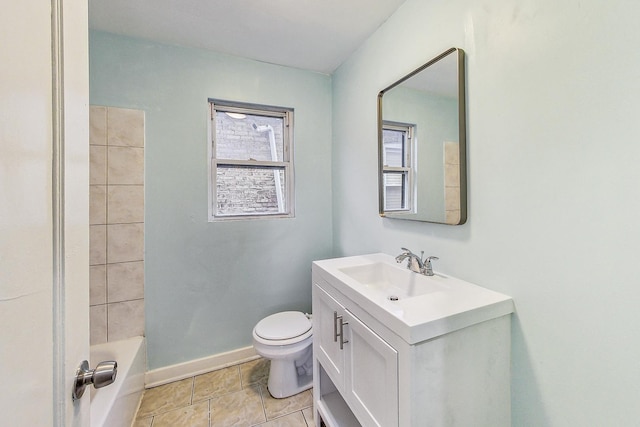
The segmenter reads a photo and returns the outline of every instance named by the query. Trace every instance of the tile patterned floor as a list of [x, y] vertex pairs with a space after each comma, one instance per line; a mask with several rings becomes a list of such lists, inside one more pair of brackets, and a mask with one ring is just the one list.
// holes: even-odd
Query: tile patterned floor
[[311, 389], [286, 399], [275, 399], [267, 392], [267, 381], [269, 369], [269, 361], [264, 359], [257, 360], [230, 367], [145, 390], [141, 404], [133, 427], [250, 427], [254, 426], [269, 427], [315, 427], [312, 417], [312, 394]]

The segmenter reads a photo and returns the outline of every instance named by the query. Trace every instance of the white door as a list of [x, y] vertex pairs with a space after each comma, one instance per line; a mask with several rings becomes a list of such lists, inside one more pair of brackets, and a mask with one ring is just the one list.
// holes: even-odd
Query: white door
[[3, 425], [28, 426], [88, 426], [89, 395], [74, 404], [71, 397], [75, 367], [88, 356], [88, 69], [87, 1], [44, 2], [37, 0], [4, 1], [0, 22], [0, 166], [0, 379], [0, 410]]

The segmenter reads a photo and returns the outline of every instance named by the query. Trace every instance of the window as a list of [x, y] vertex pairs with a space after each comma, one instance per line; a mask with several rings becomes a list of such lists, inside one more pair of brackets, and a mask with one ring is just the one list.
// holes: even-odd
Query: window
[[384, 122], [382, 128], [383, 144], [383, 187], [384, 211], [412, 211], [413, 188], [412, 159], [414, 126], [406, 124]]
[[237, 219], [265, 217], [294, 217], [293, 171], [293, 110], [279, 107], [263, 106], [215, 100], [209, 100], [211, 109], [210, 154], [210, 220]]

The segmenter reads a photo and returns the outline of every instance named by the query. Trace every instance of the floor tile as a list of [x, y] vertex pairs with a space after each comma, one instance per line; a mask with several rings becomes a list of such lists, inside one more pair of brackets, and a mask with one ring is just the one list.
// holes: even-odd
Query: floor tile
[[302, 412], [299, 411], [273, 420], [260, 425], [260, 427], [307, 427], [307, 423], [306, 423]]
[[144, 418], [167, 411], [185, 406], [190, 405], [191, 401], [192, 388], [193, 384], [193, 378], [188, 378], [183, 380], [171, 383], [161, 386], [145, 390], [141, 404], [137, 416], [139, 418]]
[[148, 417], [150, 418], [138, 419], [133, 422], [132, 427], [151, 427], [153, 419], [153, 417]]
[[153, 421], [153, 427], [174, 427], [178, 426], [183, 427], [209, 427], [209, 401], [204, 401], [196, 404], [177, 409], [154, 416]]
[[242, 390], [238, 365], [210, 372], [206, 374], [195, 376], [193, 401], [196, 402], [202, 400], [220, 396], [226, 394]]
[[308, 427], [316, 427], [316, 425], [314, 421], [314, 414], [313, 407], [309, 407], [302, 410], [302, 412]]
[[267, 385], [270, 364], [268, 359], [261, 358], [249, 362], [146, 390], [133, 427], [161, 427], [165, 426], [188, 427], [249, 427], [253, 426], [268, 427], [317, 427], [313, 421], [312, 392], [309, 390], [285, 399], [275, 399], [269, 395]]
[[229, 426], [240, 427], [247, 427], [262, 423], [266, 421], [259, 386], [255, 386], [236, 392], [210, 399], [211, 427], [225, 427]]
[[242, 384], [243, 389], [248, 386], [248, 385], [258, 383], [266, 385], [268, 378], [270, 366], [270, 360], [263, 358], [262, 358], [239, 365]]
[[308, 390], [288, 398], [280, 399], [276, 399], [271, 396], [265, 388], [263, 391], [263, 402], [267, 419], [268, 421], [293, 412], [300, 411], [305, 408], [312, 406], [312, 393]]

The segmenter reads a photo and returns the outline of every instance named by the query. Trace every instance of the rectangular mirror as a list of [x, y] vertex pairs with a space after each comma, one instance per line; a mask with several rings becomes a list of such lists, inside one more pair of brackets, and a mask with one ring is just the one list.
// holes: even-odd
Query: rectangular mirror
[[465, 223], [467, 218], [465, 73], [463, 49], [451, 48], [381, 91], [378, 96], [379, 193], [379, 212], [382, 217], [458, 225]]

